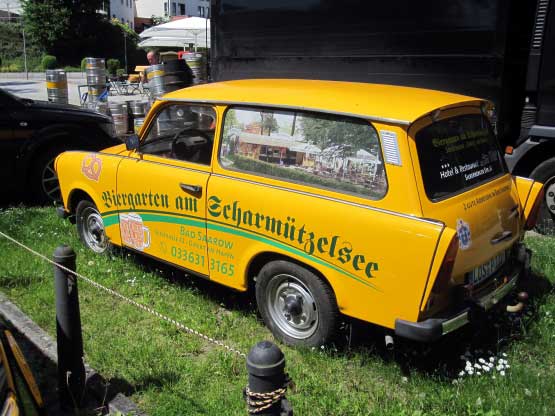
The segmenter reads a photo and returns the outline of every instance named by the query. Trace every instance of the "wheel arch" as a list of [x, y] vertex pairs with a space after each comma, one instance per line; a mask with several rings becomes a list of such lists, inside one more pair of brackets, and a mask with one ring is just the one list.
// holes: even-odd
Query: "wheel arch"
[[89, 193], [82, 189], [74, 189], [70, 192], [67, 203], [67, 208], [69, 212], [73, 215], [75, 215], [78, 203], [82, 200], [88, 200], [94, 203], [98, 206], [94, 200]]
[[262, 268], [271, 261], [281, 260], [290, 262], [307, 269], [317, 276], [327, 285], [328, 285], [336, 297], [335, 290], [326, 276], [321, 271], [314, 267], [293, 257], [288, 256], [280, 253], [268, 251], [264, 251], [256, 254], [249, 262], [246, 269], [246, 282], [249, 290], [254, 289], [255, 280]]
[[555, 158], [555, 140], [542, 142], [532, 148], [518, 161], [513, 170], [512, 174], [519, 176], [529, 177], [533, 170], [542, 163], [552, 158]]

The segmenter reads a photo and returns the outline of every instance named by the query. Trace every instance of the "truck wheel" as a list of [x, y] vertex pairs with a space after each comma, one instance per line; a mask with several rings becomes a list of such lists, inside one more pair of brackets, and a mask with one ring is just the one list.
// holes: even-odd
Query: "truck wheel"
[[544, 200], [541, 207], [536, 226], [536, 230], [541, 233], [547, 235], [555, 235], [555, 158], [551, 158], [543, 162], [534, 169], [530, 176], [534, 180], [544, 183], [544, 189], [545, 193]]
[[97, 253], [103, 253], [108, 249], [109, 245], [108, 239], [107, 239], [102, 218], [95, 204], [89, 200], [83, 200], [78, 203], [76, 210], [76, 225], [79, 236], [81, 240], [88, 248]]
[[339, 319], [339, 314], [334, 293], [330, 287], [321, 279], [313, 273], [298, 265], [287, 261], [280, 260], [270, 262], [262, 268], [257, 278], [256, 287], [256, 298], [259, 311], [266, 325], [278, 340], [293, 346], [319, 346], [331, 341], [335, 334]]

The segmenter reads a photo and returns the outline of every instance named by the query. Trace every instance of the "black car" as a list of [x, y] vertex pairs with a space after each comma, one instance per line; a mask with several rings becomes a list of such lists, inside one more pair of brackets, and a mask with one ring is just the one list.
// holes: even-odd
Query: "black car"
[[44, 203], [57, 200], [59, 193], [57, 177], [53, 167], [53, 162], [57, 155], [68, 150], [98, 150], [121, 142], [116, 136], [112, 119], [108, 116], [72, 105], [60, 104], [17, 97], [0, 88], [0, 178], [2, 178], [3, 192], [31, 197], [34, 202]]

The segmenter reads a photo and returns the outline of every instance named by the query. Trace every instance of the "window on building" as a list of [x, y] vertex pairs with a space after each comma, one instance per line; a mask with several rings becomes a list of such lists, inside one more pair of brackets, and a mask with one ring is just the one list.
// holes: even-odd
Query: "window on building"
[[164, 2], [164, 14], [167, 15], [168, 13], [168, 6], [167, 2]]
[[115, 13], [114, 15], [113, 13], [112, 18], [114, 18], [115, 20], [116, 16]]
[[123, 5], [123, 0], [121, 0], [121, 5]]
[[200, 17], [204, 17], [204, 7], [200, 6], [198, 6], [198, 14]]
[[185, 11], [185, 4], [179, 4], [179, 13], [180, 15], [184, 15], [186, 14]]
[[173, 2], [171, 4], [171, 15], [173, 16], [177, 15], [176, 4], [177, 3]]

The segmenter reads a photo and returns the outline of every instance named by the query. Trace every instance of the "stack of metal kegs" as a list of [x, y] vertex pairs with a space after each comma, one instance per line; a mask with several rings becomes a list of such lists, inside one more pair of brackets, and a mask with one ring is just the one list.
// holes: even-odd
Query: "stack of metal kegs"
[[115, 131], [117, 136], [121, 137], [125, 136], [128, 132], [128, 110], [126, 102], [109, 102], [108, 105], [109, 112], [113, 120]]
[[88, 89], [88, 101], [91, 103], [98, 101], [101, 96], [103, 97], [106, 89], [106, 73], [105, 60], [101, 58], [86, 57], [86, 74]]
[[206, 67], [204, 59], [202, 53], [187, 53], [183, 55], [183, 57], [188, 65], [190, 67], [194, 77], [193, 84], [206, 83]]
[[193, 74], [190, 67], [187, 64], [185, 60], [177, 59], [165, 63], [149, 66], [145, 71], [151, 95], [153, 98], [157, 98], [169, 92], [190, 86], [193, 82]]
[[51, 102], [67, 104], [68, 102], [68, 95], [67, 76], [65, 70], [61, 69], [55, 69], [51, 70], [46, 70], [46, 79], [47, 93], [48, 101]]
[[133, 121], [132, 125], [132, 129], [135, 134], [138, 134], [144, 122], [144, 119], [149, 107], [148, 101], [130, 101], [128, 107], [130, 116]]

